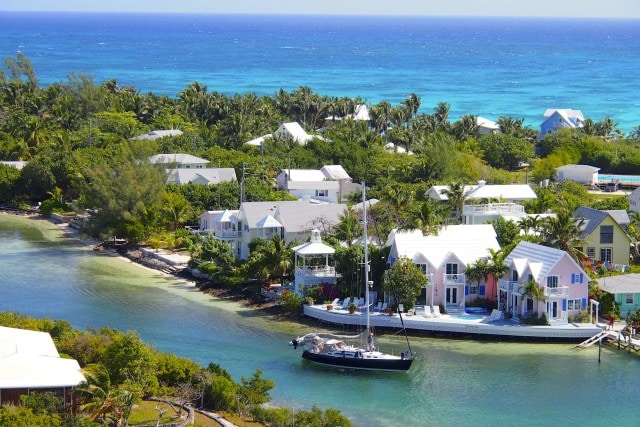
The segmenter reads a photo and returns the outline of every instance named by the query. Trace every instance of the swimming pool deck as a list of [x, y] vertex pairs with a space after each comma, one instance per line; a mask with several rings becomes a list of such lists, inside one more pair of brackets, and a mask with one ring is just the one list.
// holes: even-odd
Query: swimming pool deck
[[[513, 319], [491, 321], [489, 315], [483, 316], [475, 314], [455, 316], [444, 314], [437, 317], [425, 317], [421, 309], [414, 315], [402, 314], [402, 321], [398, 314], [391, 316], [385, 313], [371, 312], [370, 321], [371, 326], [381, 328], [402, 329], [402, 322], [408, 331], [422, 332], [434, 335], [441, 335], [462, 336], [472, 338], [485, 338], [518, 340], [557, 341], [581, 341], [591, 337], [601, 332], [606, 325], [599, 325], [580, 323], [554, 322], [549, 326], [524, 325]], [[304, 315], [329, 323], [343, 325], [365, 326], [366, 320], [365, 315], [362, 311], [351, 314], [346, 310], [340, 309], [327, 310], [325, 305], [304, 305]]]

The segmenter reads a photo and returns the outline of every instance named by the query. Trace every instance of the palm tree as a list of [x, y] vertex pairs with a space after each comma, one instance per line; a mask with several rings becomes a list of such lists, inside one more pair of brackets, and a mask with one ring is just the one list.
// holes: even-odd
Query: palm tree
[[454, 214], [454, 219], [456, 223], [460, 223], [462, 215], [464, 204], [467, 198], [467, 195], [464, 189], [464, 184], [458, 182], [454, 182], [449, 185], [447, 189], [441, 191], [441, 194], [448, 196], [448, 203], [452, 210]]
[[450, 104], [443, 102], [439, 102], [437, 106], [435, 107], [434, 111], [434, 115], [438, 128], [443, 130], [447, 130], [449, 126], [448, 117], [450, 109]]
[[335, 227], [335, 237], [344, 242], [350, 247], [360, 234], [362, 234], [362, 225], [358, 216], [354, 212], [352, 208], [348, 207], [343, 215], [339, 215], [339, 223]]
[[538, 302], [544, 298], [544, 292], [543, 288], [539, 286], [535, 280], [531, 279], [524, 283], [519, 289], [523, 296], [530, 298], [536, 302], [535, 307], [535, 313], [538, 314]]
[[541, 232], [541, 236], [543, 240], [542, 244], [551, 247], [565, 251], [580, 265], [584, 265], [586, 257], [586, 255], [578, 248], [584, 246], [584, 241], [580, 236], [581, 226], [585, 223], [585, 218], [573, 218], [567, 209], [564, 208], [559, 210], [555, 217], [548, 217], [542, 226]]
[[410, 112], [411, 117], [416, 117], [421, 104], [421, 100], [415, 93], [411, 93], [408, 98], [402, 101], [402, 105]]
[[93, 420], [104, 420], [113, 416], [115, 420], [120, 418], [118, 403], [116, 397], [116, 389], [111, 382], [109, 373], [104, 365], [100, 364], [95, 364], [86, 366], [84, 373], [86, 381], [76, 388], [75, 392], [79, 395], [81, 403], [80, 406], [80, 411], [87, 414]]

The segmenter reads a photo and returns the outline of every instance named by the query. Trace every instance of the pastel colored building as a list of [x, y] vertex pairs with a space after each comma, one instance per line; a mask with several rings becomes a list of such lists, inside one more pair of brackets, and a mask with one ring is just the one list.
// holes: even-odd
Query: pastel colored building
[[584, 242], [584, 246], [580, 247], [591, 263], [603, 263], [610, 269], [622, 270], [630, 263], [630, 249], [632, 241], [626, 230], [630, 222], [627, 212], [623, 210], [602, 211], [583, 206], [576, 210], [574, 216], [580, 225], [580, 237]]
[[[522, 240], [504, 260], [509, 269], [499, 282], [498, 309], [517, 318], [525, 318], [535, 314], [545, 314], [549, 323], [567, 323], [570, 316], [576, 315], [578, 312], [588, 310], [588, 288], [589, 276], [579, 264], [566, 252], [561, 250], [527, 242]], [[525, 287], [529, 281], [534, 281], [542, 290], [542, 298], [536, 299], [526, 293]]]
[[540, 126], [541, 132], [540, 130], [539, 139], [544, 139], [545, 136], [560, 129], [568, 128], [571, 129], [583, 128], [585, 120], [581, 110], [565, 109], [547, 109], [544, 114], [544, 119]]
[[635, 273], [633, 274], [627, 274], [604, 277], [597, 279], [598, 284], [601, 289], [613, 295], [615, 302], [618, 306], [621, 315], [624, 319], [628, 314], [633, 313], [640, 309], [640, 274]]
[[480, 297], [495, 300], [497, 295], [497, 288], [490, 277], [488, 282], [483, 280], [479, 283], [467, 280], [465, 268], [481, 259], [489, 259], [490, 249], [495, 250], [500, 249], [493, 226], [488, 224], [478, 225], [455, 225], [443, 227], [437, 235], [424, 236], [420, 230], [404, 231], [392, 231], [386, 245], [391, 247], [388, 262], [390, 267], [401, 257], [407, 257], [422, 270], [429, 281], [422, 300], [427, 305], [444, 305], [449, 314], [464, 310], [465, 304]]

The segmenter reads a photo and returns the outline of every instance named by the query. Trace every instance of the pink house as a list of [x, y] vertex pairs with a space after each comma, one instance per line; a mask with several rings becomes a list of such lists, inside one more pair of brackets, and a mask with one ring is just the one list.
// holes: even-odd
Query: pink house
[[420, 230], [404, 231], [394, 230], [389, 236], [386, 246], [391, 246], [388, 262], [391, 266], [401, 257], [406, 257], [422, 270], [428, 280], [428, 284], [418, 302], [429, 306], [440, 305], [445, 306], [447, 313], [453, 314], [464, 311], [466, 304], [480, 298], [495, 300], [497, 293], [495, 286], [490, 279], [486, 282], [469, 281], [464, 272], [466, 267], [482, 259], [488, 259], [490, 255], [489, 249], [498, 250], [500, 249], [493, 226], [489, 224], [477, 225], [454, 225], [441, 228], [437, 235], [424, 236]]
[[[499, 280], [498, 295], [498, 308], [506, 313], [510, 313], [517, 318], [524, 318], [536, 313], [545, 314], [549, 323], [568, 323], [568, 317], [576, 314], [581, 311], [587, 310], [589, 276], [582, 268], [567, 252], [553, 248], [522, 241], [514, 249], [506, 258], [505, 263], [509, 269], [503, 278]], [[524, 286], [532, 281], [543, 290], [537, 299], [528, 294]]]

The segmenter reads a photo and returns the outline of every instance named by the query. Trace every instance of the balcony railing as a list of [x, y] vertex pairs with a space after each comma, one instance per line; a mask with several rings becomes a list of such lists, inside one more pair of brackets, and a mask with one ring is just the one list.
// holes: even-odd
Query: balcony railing
[[217, 237], [222, 238], [234, 238], [239, 236], [239, 232], [237, 230], [231, 229], [219, 229], [214, 231], [214, 235]]
[[545, 287], [544, 291], [544, 295], [547, 297], [563, 297], [568, 296], [569, 291], [568, 293], [569, 288], [565, 286], [561, 286], [553, 288]]
[[443, 274], [443, 280], [445, 284], [465, 284], [466, 282], [465, 274]]
[[335, 267], [331, 266], [312, 266], [310, 267], [304, 267], [306, 268], [298, 267], [296, 268], [295, 273], [296, 275], [300, 275], [308, 277], [336, 277], [336, 272]]
[[518, 292], [520, 288], [522, 285], [522, 283], [515, 281], [513, 281], [501, 279], [500, 281], [499, 279], [498, 285], [499, 289], [504, 291], [513, 292], [513, 291]]
[[478, 215], [476, 216], [488, 215], [507, 214], [518, 215], [525, 214], [524, 206], [513, 203], [489, 203], [491, 204], [468, 205], [464, 205], [463, 210], [463, 215]]

